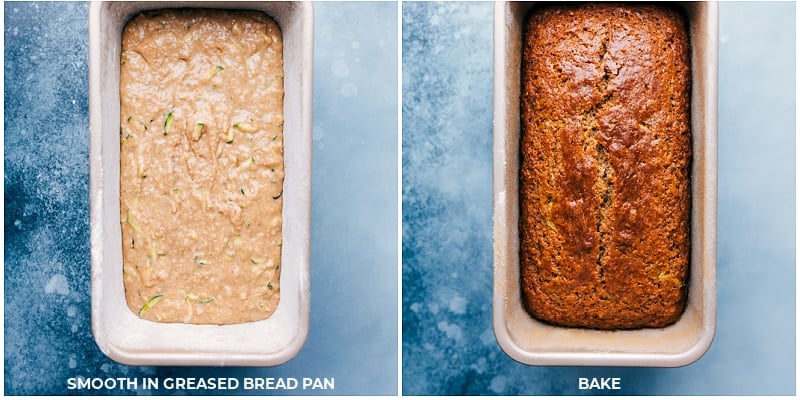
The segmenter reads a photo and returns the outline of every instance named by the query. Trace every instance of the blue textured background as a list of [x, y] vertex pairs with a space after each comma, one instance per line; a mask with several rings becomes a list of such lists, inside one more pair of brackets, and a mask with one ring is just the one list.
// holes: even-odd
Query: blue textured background
[[402, 59], [403, 67], [403, 137], [402, 352], [403, 394], [525, 394], [529, 395], [596, 394], [600, 391], [577, 391], [577, 377], [622, 377], [623, 389], [612, 394], [665, 395], [772, 394], [793, 395], [795, 391], [795, 3], [720, 3], [718, 270], [718, 322], [715, 340], [705, 357], [688, 367], [669, 369], [645, 368], [531, 367], [514, 362], [498, 347], [491, 326], [492, 280], [492, 3], [403, 3]]
[[[315, 3], [315, 34], [312, 233], [311, 320], [309, 338], [299, 355], [288, 363], [274, 368], [227, 368], [128, 367], [108, 359], [96, 347], [90, 328], [90, 283], [88, 117], [88, 3], [4, 3], [5, 33], [5, 150], [5, 245], [4, 382], [6, 395], [79, 394], [66, 390], [68, 377], [161, 377], [174, 376], [335, 377], [335, 392], [294, 391], [287, 393], [352, 395], [359, 394], [397, 394], [397, 175], [397, 3]], [[173, 394], [169, 391], [149, 392], [95, 391], [91, 394]], [[194, 391], [175, 394], [226, 394], [230, 392]]]

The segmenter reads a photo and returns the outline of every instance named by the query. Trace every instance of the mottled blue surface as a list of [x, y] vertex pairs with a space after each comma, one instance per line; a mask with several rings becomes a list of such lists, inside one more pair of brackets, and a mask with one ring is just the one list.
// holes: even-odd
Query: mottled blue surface
[[[4, 382], [6, 395], [78, 394], [67, 390], [68, 377], [205, 377], [335, 377], [335, 391], [278, 392], [294, 394], [397, 394], [397, 350], [397, 5], [393, 3], [315, 3], [315, 31], [311, 307], [309, 339], [297, 357], [283, 365], [271, 368], [128, 367], [112, 361], [99, 352], [91, 333], [89, 212], [87, 3], [11, 3], [4, 3], [5, 27], [5, 151], [5, 245]], [[141, 390], [137, 392], [95, 391], [91, 394], [173, 394], [168, 391], [150, 392]], [[229, 394], [225, 392], [186, 391], [175, 394]]]
[[577, 377], [621, 377], [623, 389], [612, 394], [664, 395], [795, 394], [795, 5], [791, 3], [720, 3], [718, 270], [718, 318], [716, 339], [707, 354], [695, 364], [681, 368], [530, 367], [519, 364], [504, 354], [495, 341], [491, 324], [492, 280], [492, 125], [492, 3], [403, 3], [402, 61], [403, 65], [402, 230], [403, 337], [402, 352], [403, 394], [525, 394], [530, 395], [601, 394], [600, 391], [578, 391]]

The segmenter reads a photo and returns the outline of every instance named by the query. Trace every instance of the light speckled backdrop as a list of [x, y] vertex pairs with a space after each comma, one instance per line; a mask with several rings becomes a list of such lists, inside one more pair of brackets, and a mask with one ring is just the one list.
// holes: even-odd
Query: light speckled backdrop
[[718, 298], [717, 336], [707, 355], [689, 367], [670, 369], [638, 368], [538, 367], [521, 366], [504, 354], [495, 341], [491, 324], [492, 268], [492, 206], [491, 201], [492, 119], [492, 3], [427, 3], [406, 2], [402, 7], [403, 93], [403, 232], [403, 306], [403, 393], [409, 395], [432, 394], [510, 394], [545, 395], [578, 394], [577, 377], [622, 377], [623, 389], [612, 394], [665, 395], [766, 394], [795, 394], [795, 3], [720, 3]]
[[[336, 391], [277, 391], [290, 394], [387, 395], [397, 394], [397, 185], [397, 3], [314, 3], [315, 27], [311, 307], [310, 337], [296, 359], [275, 368], [207, 368], [127, 367], [108, 359], [97, 349], [90, 330], [90, 286], [87, 33], [88, 3], [5, 3], [5, 136], [5, 245], [4, 382], [6, 395], [79, 394], [67, 389], [67, 377], [95, 377], [334, 377]], [[91, 391], [84, 394], [229, 394], [215, 391], [143, 391]]]

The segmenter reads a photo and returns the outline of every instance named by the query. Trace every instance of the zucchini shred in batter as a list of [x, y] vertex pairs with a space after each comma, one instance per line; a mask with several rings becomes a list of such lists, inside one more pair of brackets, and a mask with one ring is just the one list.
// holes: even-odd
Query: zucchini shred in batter
[[282, 209], [284, 172], [283, 149], [283, 44], [279, 26], [262, 12], [201, 9], [175, 9], [144, 12], [133, 18], [123, 31], [120, 67], [120, 203], [123, 255], [123, 277], [128, 307], [141, 318], [154, 321], [202, 324], [231, 324], [267, 319], [275, 310], [279, 301], [282, 237]]

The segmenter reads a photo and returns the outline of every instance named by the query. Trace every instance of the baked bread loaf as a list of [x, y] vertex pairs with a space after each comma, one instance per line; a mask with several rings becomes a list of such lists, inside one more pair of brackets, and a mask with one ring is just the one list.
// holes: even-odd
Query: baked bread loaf
[[686, 19], [678, 10], [657, 5], [592, 3], [551, 5], [534, 9], [526, 19], [523, 36], [519, 189], [521, 290], [525, 307], [535, 318], [560, 326], [606, 329], [660, 328], [675, 322], [685, 308], [690, 246], [690, 75], [689, 42]]

